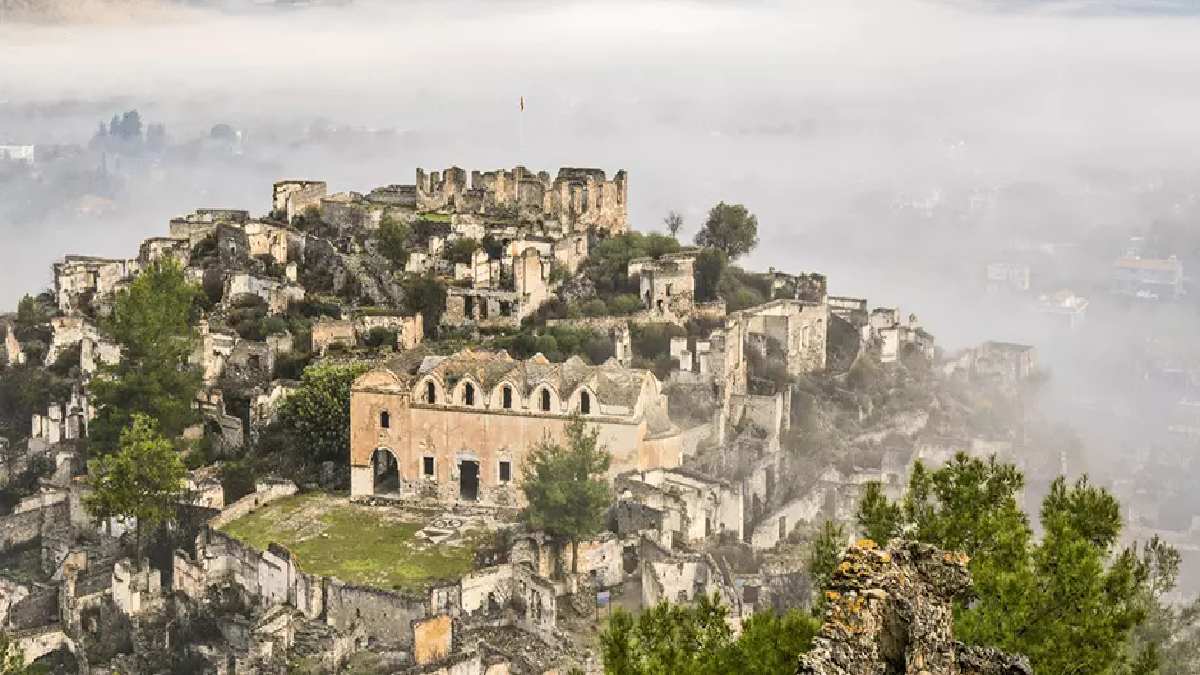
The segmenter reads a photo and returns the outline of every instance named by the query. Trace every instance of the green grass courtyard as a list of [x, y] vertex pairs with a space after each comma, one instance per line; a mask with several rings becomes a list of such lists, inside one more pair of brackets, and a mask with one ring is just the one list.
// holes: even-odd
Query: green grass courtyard
[[459, 578], [473, 568], [475, 550], [484, 532], [466, 531], [457, 543], [432, 544], [416, 536], [425, 524], [396, 510], [352, 504], [347, 498], [321, 493], [309, 493], [280, 499], [226, 525], [221, 530], [261, 551], [273, 542], [289, 548], [304, 572], [336, 577], [347, 582], [397, 590], [424, 590], [438, 580]]

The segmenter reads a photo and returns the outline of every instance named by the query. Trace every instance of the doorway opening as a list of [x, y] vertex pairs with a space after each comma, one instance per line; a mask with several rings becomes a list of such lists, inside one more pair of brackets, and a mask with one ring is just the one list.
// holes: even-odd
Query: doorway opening
[[470, 460], [462, 460], [460, 464], [460, 499], [467, 501], [475, 501], [478, 499], [479, 487], [479, 465], [478, 461]]
[[400, 489], [399, 468], [396, 459], [388, 449], [378, 447], [372, 455], [373, 494], [380, 494], [399, 493]]

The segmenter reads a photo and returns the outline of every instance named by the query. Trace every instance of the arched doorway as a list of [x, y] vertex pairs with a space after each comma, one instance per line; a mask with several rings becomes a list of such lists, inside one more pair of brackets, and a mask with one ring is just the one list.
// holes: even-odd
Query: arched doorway
[[372, 459], [373, 493], [377, 495], [384, 494], [400, 494], [400, 478], [398, 462], [390, 449], [381, 447], [373, 452]]

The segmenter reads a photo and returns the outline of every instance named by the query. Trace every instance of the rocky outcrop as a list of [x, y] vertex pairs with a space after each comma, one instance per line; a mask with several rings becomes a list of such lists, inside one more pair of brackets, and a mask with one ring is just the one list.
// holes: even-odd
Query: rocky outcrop
[[1014, 657], [990, 648], [969, 647], [954, 640], [952, 601], [971, 587], [967, 555], [919, 543], [895, 540], [884, 550], [868, 539], [850, 548], [836, 570], [826, 594], [828, 602], [824, 623], [812, 649], [801, 658], [798, 675], [1031, 675], [1032, 671], [1025, 657]]

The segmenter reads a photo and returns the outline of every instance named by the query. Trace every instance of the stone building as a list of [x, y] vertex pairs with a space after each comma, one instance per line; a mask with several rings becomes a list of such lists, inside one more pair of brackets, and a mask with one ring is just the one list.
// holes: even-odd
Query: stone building
[[906, 319], [898, 308], [879, 307], [871, 311], [869, 318], [870, 337], [878, 349], [880, 363], [895, 363], [905, 349], [911, 349], [932, 360], [935, 354], [935, 345], [933, 336], [923, 329], [915, 314], [909, 314]]
[[734, 314], [744, 323], [747, 346], [763, 344], [772, 341], [782, 348], [787, 373], [793, 376], [825, 370], [828, 309], [823, 295], [819, 302], [791, 299], [775, 300]]
[[296, 216], [302, 214], [305, 209], [311, 207], [319, 207], [322, 199], [327, 195], [327, 184], [323, 181], [293, 180], [275, 182], [273, 186], [272, 209], [273, 213], [290, 223]]
[[54, 264], [55, 295], [59, 309], [64, 312], [70, 313], [82, 311], [96, 306], [96, 302], [109, 296], [118, 289], [120, 283], [136, 273], [140, 266], [137, 260], [113, 259], [89, 256], [67, 255], [63, 261]]
[[50, 324], [52, 332], [51, 341], [45, 356], [44, 365], [48, 367], [53, 365], [71, 349], [79, 347], [79, 364], [83, 373], [88, 376], [95, 372], [100, 364], [115, 365], [120, 361], [120, 348], [116, 343], [103, 336], [95, 325], [76, 314], [51, 318]]
[[435, 498], [447, 502], [476, 502], [493, 505], [518, 505], [522, 498], [517, 485], [527, 453], [544, 438], [561, 438], [565, 428], [576, 415], [600, 430], [600, 440], [612, 455], [611, 476], [626, 471], [679, 466], [682, 454], [681, 434], [668, 418], [666, 398], [651, 372], [625, 368], [613, 363], [591, 367], [576, 356], [564, 363], [551, 363], [541, 355], [519, 362], [504, 352], [464, 351], [448, 357], [430, 355], [415, 349], [357, 379], [351, 391], [351, 495], [361, 496], [387, 492]]
[[1033, 303], [1033, 311], [1046, 316], [1060, 327], [1070, 330], [1077, 330], [1083, 325], [1089, 303], [1087, 298], [1079, 295], [1068, 289], [1063, 289], [1050, 293], [1040, 294]]
[[955, 359], [947, 363], [943, 369], [947, 376], [960, 375], [971, 381], [985, 381], [1006, 387], [1014, 387], [1035, 375], [1038, 370], [1036, 350], [1033, 346], [1012, 343], [988, 341], [975, 348], [966, 350]]
[[1119, 258], [1113, 265], [1112, 280], [1114, 293], [1148, 300], [1167, 299], [1176, 299], [1184, 294], [1184, 278], [1182, 261], [1174, 256], [1167, 258], [1146, 258], [1131, 256]]
[[453, 326], [472, 325], [483, 327], [517, 327], [523, 319], [534, 312], [551, 297], [550, 282], [551, 258], [542, 255], [537, 248], [531, 246], [507, 262], [511, 267], [511, 286], [502, 287], [502, 261], [489, 261], [483, 251], [477, 252], [474, 264], [467, 269], [460, 269], [456, 277], [470, 282], [468, 287], [453, 286], [448, 289], [446, 309], [442, 317], [442, 324]]
[[271, 314], [281, 314], [287, 311], [291, 303], [302, 301], [305, 297], [305, 290], [303, 286], [243, 272], [237, 272], [228, 275], [225, 281], [223, 297], [230, 300], [236, 300], [238, 296], [251, 295], [257, 296], [265, 302]]
[[827, 296], [827, 280], [824, 274], [815, 273], [788, 274], [772, 267], [768, 271], [767, 276], [770, 282], [772, 299], [790, 299], [799, 300], [813, 304], [825, 304]]
[[152, 262], [166, 258], [171, 258], [177, 261], [181, 266], [185, 267], [189, 264], [192, 247], [188, 239], [168, 237], [152, 237], [143, 241], [139, 249], [138, 259], [142, 267]]
[[547, 231], [578, 232], [592, 229], [610, 234], [618, 234], [627, 231], [627, 206], [628, 182], [625, 170], [618, 171], [610, 181], [603, 170], [587, 168], [561, 168], [553, 180], [547, 172], [533, 172], [519, 166], [513, 169], [487, 172], [471, 171], [469, 186], [467, 172], [455, 166], [441, 172], [418, 169], [416, 175], [416, 211], [472, 215], [506, 215], [521, 221], [541, 223]]
[[1026, 263], [997, 261], [988, 263], [985, 268], [986, 284], [986, 290], [990, 293], [997, 293], [1005, 291], [1020, 292], [1028, 292], [1031, 287], [1031, 267]]
[[697, 255], [696, 251], [682, 251], [678, 253], [664, 255], [657, 259], [640, 258], [629, 261], [628, 274], [639, 278], [640, 289], [639, 293], [645, 310], [669, 320], [687, 319], [695, 305], [695, 284], [694, 267]]
[[861, 329], [869, 323], [868, 299], [844, 296], [827, 296], [827, 303], [832, 315], [846, 322], [856, 329]]
[[[743, 516], [743, 502], [741, 488], [684, 468], [672, 468], [630, 472], [617, 477], [616, 484], [618, 499], [616, 510], [618, 532], [622, 537], [649, 529], [671, 536], [669, 541], [690, 544], [701, 543], [712, 534], [729, 533], [742, 540]], [[659, 535], [656, 541], [666, 541], [666, 537]]]
[[311, 348], [313, 353], [323, 356], [330, 346], [337, 344], [345, 348], [353, 348], [356, 344], [357, 332], [353, 321], [346, 319], [332, 319], [323, 317], [312, 324], [311, 333]]

